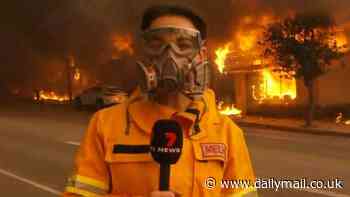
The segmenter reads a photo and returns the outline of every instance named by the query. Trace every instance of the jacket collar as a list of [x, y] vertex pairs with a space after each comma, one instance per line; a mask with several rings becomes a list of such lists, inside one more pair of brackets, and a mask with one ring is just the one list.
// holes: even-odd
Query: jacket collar
[[[182, 126], [187, 125], [187, 129], [193, 127], [196, 119], [196, 116], [190, 113], [184, 112], [178, 112], [174, 109], [170, 107], [163, 105], [147, 100], [143, 97], [139, 88], [137, 88], [130, 97], [127, 102], [128, 108], [128, 113], [129, 113], [133, 123], [134, 123], [142, 130], [149, 135], [152, 131], [152, 127], [157, 120], [164, 119], [171, 119], [171, 118], [181, 121]], [[194, 101], [193, 105], [197, 103], [194, 102], [202, 102], [205, 106], [199, 110], [201, 113], [201, 118], [199, 124], [200, 132], [192, 136], [191, 135], [191, 139], [199, 139], [207, 136], [208, 127], [213, 124], [219, 122], [218, 112], [217, 111], [215, 101], [215, 94], [211, 89], [207, 89], [204, 94], [202, 101]]]

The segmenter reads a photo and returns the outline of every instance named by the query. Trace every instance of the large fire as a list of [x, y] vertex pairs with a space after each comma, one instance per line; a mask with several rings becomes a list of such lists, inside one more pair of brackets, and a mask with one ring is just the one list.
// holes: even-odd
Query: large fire
[[34, 100], [41, 101], [41, 100], [48, 101], [55, 101], [62, 102], [69, 101], [69, 97], [66, 95], [59, 95], [53, 91], [48, 91], [40, 90], [38, 95], [36, 95], [34, 96]]
[[259, 84], [257, 85], [253, 85], [252, 88], [252, 92], [253, 98], [261, 103], [262, 101], [277, 98], [283, 101], [286, 97], [291, 99], [295, 99], [297, 95], [296, 82], [295, 78], [289, 77], [284, 77], [285, 73], [279, 72], [274, 72], [271, 70], [267, 68], [266, 68], [262, 70], [261, 75], [261, 80]]
[[215, 61], [216, 64], [220, 73], [224, 73], [225, 68], [229, 70], [228, 66], [232, 67], [237, 66], [247, 66], [260, 64], [263, 62], [259, 57], [260, 52], [259, 50], [258, 41], [264, 30], [265, 25], [273, 22], [273, 16], [267, 15], [256, 18], [249, 16], [244, 17], [236, 32], [235, 32], [230, 40], [222, 46], [219, 46], [215, 51], [216, 58]]
[[227, 43], [222, 47], [218, 47], [215, 51], [216, 58], [215, 59], [215, 63], [217, 66], [220, 73], [224, 73], [224, 72], [228, 65], [230, 66], [242, 64], [255, 65], [258, 63], [261, 63], [262, 60], [257, 57], [258, 51], [256, 46], [258, 37], [258, 31], [252, 30], [245, 31], [247, 32], [241, 31], [237, 32], [235, 36], [234, 40]]
[[[279, 100], [288, 103], [292, 100], [295, 100], [297, 96], [297, 87], [296, 80], [292, 75], [281, 72], [273, 72], [272, 69], [274, 67], [273, 62], [269, 59], [261, 59], [258, 42], [263, 34], [264, 29], [263, 27], [278, 20], [277, 18], [270, 15], [266, 15], [256, 19], [253, 17], [244, 17], [232, 39], [223, 45], [218, 47], [215, 51], [216, 58], [215, 62], [220, 73], [230, 73], [232, 69], [243, 70], [248, 72], [253, 70], [252, 66], [254, 66], [254, 71], [259, 70], [260, 79], [254, 82], [255, 84], [251, 86], [253, 99], [261, 103], [270, 100]], [[339, 26], [335, 31], [335, 39], [330, 44], [339, 47], [341, 52], [347, 52], [350, 48], [348, 45], [349, 41], [343, 27]], [[302, 35], [301, 37], [296, 38], [302, 40], [304, 39]]]

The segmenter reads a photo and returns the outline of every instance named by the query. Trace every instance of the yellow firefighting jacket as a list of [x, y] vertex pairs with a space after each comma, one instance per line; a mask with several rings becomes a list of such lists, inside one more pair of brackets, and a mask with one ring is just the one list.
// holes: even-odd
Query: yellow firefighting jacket
[[[125, 103], [101, 110], [94, 114], [90, 122], [75, 159], [75, 168], [73, 174], [68, 180], [63, 197], [84, 196], [120, 197], [125, 196], [148, 196], [153, 191], [158, 190], [159, 172], [159, 165], [154, 161], [148, 151], [148, 147], [153, 124], [160, 119], [176, 118], [183, 125], [185, 134], [182, 153], [178, 162], [171, 166], [170, 189], [178, 196], [188, 197], [192, 196], [205, 197], [227, 196], [238, 197], [256, 197], [257, 193], [253, 185], [255, 179], [249, 155], [242, 131], [229, 118], [218, 113], [215, 103], [215, 96], [213, 90], [207, 90], [204, 95], [203, 104], [193, 103], [194, 106], [202, 106], [199, 124], [195, 127], [196, 118], [193, 114], [184, 112], [176, 113], [172, 108], [142, 99], [138, 89]], [[221, 180], [227, 181], [221, 187]]]

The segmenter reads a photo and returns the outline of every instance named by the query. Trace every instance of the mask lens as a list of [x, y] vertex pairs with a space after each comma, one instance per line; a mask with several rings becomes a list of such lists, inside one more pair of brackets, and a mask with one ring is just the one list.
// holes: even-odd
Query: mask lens
[[178, 38], [177, 38], [176, 42], [172, 43], [171, 44], [172, 47], [175, 53], [182, 56], [190, 56], [199, 50], [199, 46], [196, 43], [195, 39], [187, 37], [182, 36]]
[[145, 52], [148, 54], [153, 55], [158, 55], [162, 54], [163, 51], [166, 47], [166, 43], [164, 43], [162, 39], [157, 37], [153, 35], [151, 37], [151, 35], [144, 39], [144, 44], [143, 44]]
[[199, 50], [200, 46], [200, 34], [198, 31], [185, 29], [181, 28], [168, 27], [164, 28], [152, 29], [143, 33], [144, 45], [145, 52], [151, 55], [161, 55], [167, 47], [169, 44], [174, 51], [179, 55], [190, 55], [194, 53]]

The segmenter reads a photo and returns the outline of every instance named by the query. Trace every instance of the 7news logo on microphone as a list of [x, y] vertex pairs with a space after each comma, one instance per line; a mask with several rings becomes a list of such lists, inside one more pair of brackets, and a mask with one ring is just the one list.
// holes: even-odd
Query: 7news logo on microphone
[[178, 122], [174, 120], [158, 120], [153, 127], [151, 139], [150, 151], [154, 159], [157, 161], [163, 162], [171, 164], [175, 163], [178, 159], [181, 153], [183, 144], [183, 138], [182, 129]]
[[166, 146], [169, 148], [171, 148], [175, 143], [177, 139], [176, 133], [175, 133], [171, 131], [170, 132], [166, 132], [165, 134], [167, 141], [168, 141]]

